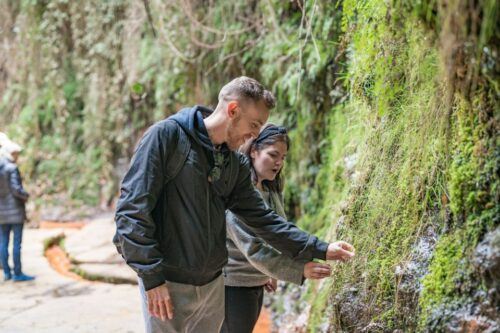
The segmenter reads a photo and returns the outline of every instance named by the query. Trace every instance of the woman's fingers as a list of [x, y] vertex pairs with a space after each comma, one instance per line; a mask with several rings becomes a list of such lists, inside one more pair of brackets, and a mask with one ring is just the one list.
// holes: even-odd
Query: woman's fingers
[[317, 263], [313, 268], [313, 271], [317, 273], [330, 274], [331, 272], [331, 268], [329, 265]]
[[304, 275], [306, 278], [315, 279], [319, 279], [327, 277], [331, 275], [331, 269], [330, 265], [322, 263], [310, 262], [305, 265], [304, 271]]
[[264, 285], [264, 287], [265, 291], [271, 293], [271, 292], [275, 292], [276, 290], [276, 289], [273, 283], [269, 282]]
[[264, 288], [266, 292], [275, 292], [277, 288], [277, 280], [271, 278], [265, 285], [264, 283]]
[[325, 267], [322, 265], [323, 266], [315, 267], [313, 268], [312, 277], [312, 278], [317, 279], [321, 279], [327, 277], [329, 277], [331, 274], [331, 270], [329, 266]]

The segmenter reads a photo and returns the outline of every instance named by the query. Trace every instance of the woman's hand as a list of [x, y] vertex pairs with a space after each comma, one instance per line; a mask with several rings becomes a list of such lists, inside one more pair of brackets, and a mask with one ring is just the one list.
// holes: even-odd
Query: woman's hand
[[305, 278], [310, 279], [322, 279], [331, 275], [331, 267], [327, 264], [318, 263], [314, 262], [309, 262], [305, 264], [304, 268], [304, 272], [303, 274]]
[[264, 285], [264, 289], [268, 292], [275, 292], [277, 288], [277, 280], [273, 278], [270, 278], [267, 283]]

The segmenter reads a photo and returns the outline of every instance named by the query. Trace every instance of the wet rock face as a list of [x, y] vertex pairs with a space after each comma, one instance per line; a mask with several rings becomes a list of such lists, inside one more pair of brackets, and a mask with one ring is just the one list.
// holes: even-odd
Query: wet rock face
[[487, 234], [482, 242], [478, 244], [471, 259], [475, 273], [477, 288], [469, 295], [465, 295], [459, 300], [445, 304], [433, 310], [429, 318], [427, 328], [430, 331], [440, 331], [454, 333], [470, 332], [487, 333], [500, 332], [500, 299], [499, 295], [500, 277], [500, 228], [497, 229]]
[[[266, 293], [264, 299], [264, 305], [271, 308], [271, 315], [273, 324], [272, 333], [305, 333], [310, 331], [310, 318], [311, 304], [302, 299], [302, 295], [307, 294], [309, 288], [313, 288], [316, 290], [321, 289], [326, 280], [322, 280], [319, 282], [312, 282], [307, 280], [301, 287], [293, 284], [280, 281], [278, 284], [278, 290], [274, 293], [270, 294]], [[332, 308], [328, 306], [322, 313], [322, 316], [319, 321], [314, 324], [314, 332], [321, 333], [337, 332], [330, 328], [331, 324], [330, 321]]]
[[[428, 267], [431, 261], [437, 240], [437, 234], [434, 228], [429, 226], [417, 240], [407, 261], [400, 263], [395, 269], [394, 273], [398, 282], [397, 290], [398, 294], [398, 305], [397, 322], [399, 322], [400, 328], [409, 329], [417, 325], [418, 300], [422, 287], [421, 280], [428, 272]], [[367, 300], [368, 296], [362, 286], [353, 286], [346, 288], [343, 293], [332, 297], [332, 302], [334, 305], [336, 313], [335, 317], [339, 319], [339, 326], [334, 329], [350, 332], [393, 332], [395, 328], [391, 328], [384, 322], [377, 322], [373, 320], [377, 315], [394, 306], [394, 304], [382, 304], [379, 308], [375, 307]]]
[[[383, 322], [374, 321], [374, 319], [380, 311], [378, 308], [371, 306], [369, 301], [367, 301], [367, 293], [360, 287], [351, 287], [346, 289], [342, 294], [333, 297], [332, 303], [334, 304], [335, 312], [336, 312], [335, 316], [338, 320], [338, 325], [332, 324], [327, 332], [349, 332], [372, 333], [402, 333], [390, 328]], [[385, 304], [384, 306], [389, 306], [389, 304]]]
[[398, 297], [400, 298], [404, 313], [411, 313], [416, 308], [418, 300], [418, 296], [422, 288], [421, 279], [427, 274], [428, 269], [437, 240], [437, 235], [433, 227], [428, 227], [424, 233], [419, 239], [412, 251], [410, 256], [410, 260], [397, 266], [395, 272], [398, 281], [400, 281], [398, 288]]
[[480, 275], [484, 280], [488, 288], [492, 288], [496, 295], [497, 303], [500, 299], [498, 296], [500, 284], [500, 226], [497, 229], [487, 234], [482, 242], [477, 247], [475, 251], [473, 260], [472, 261], [474, 266]]
[[337, 313], [337, 317], [340, 321], [340, 325], [343, 330], [352, 331], [360, 331], [364, 329], [366, 325], [362, 318], [366, 316], [367, 308], [366, 303], [362, 300], [363, 296], [357, 287], [346, 288], [342, 294], [334, 296], [333, 301]]
[[487, 315], [481, 314], [484, 310], [484, 304], [473, 302], [465, 304], [459, 302], [455, 302], [450, 304], [446, 304], [441, 307], [435, 309], [432, 314], [432, 319], [428, 322], [427, 329], [428, 332], [434, 332], [436, 331], [450, 333], [492, 333], [500, 331], [500, 320], [498, 317], [498, 312]]
[[498, 332], [499, 328], [498, 324], [491, 320], [485, 317], [481, 316], [476, 316], [465, 314], [458, 314], [453, 317], [451, 322], [446, 326], [448, 332], [458, 333], [467, 332], [476, 332], [491, 333]]
[[300, 300], [301, 294], [306, 292], [306, 286], [307, 282], [302, 286], [298, 286], [280, 281], [276, 292], [272, 294], [266, 293], [264, 299], [264, 305], [271, 308], [271, 314], [273, 325], [272, 332], [276, 333], [293, 332], [297, 333], [306, 332], [307, 323], [309, 315], [310, 306], [306, 303]]
[[356, 171], [356, 167], [358, 163], [359, 157], [357, 153], [355, 153], [348, 156], [344, 157], [344, 164], [345, 168], [346, 176], [349, 177]]

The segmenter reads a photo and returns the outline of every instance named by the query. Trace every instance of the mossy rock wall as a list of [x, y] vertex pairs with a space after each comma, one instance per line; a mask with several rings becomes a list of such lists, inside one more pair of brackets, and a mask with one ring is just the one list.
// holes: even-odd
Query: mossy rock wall
[[63, 203], [68, 207], [110, 205], [116, 196], [118, 183], [137, 140], [148, 125], [177, 111], [180, 107], [197, 103], [214, 106], [219, 87], [236, 75], [254, 76], [273, 90], [279, 101], [271, 121], [289, 125], [293, 142], [286, 168], [288, 214], [305, 229], [332, 240], [341, 238], [356, 245], [357, 258], [348, 264], [334, 264], [334, 276], [321, 284], [306, 284], [300, 297], [308, 312], [307, 331], [443, 331], [476, 327], [494, 330], [499, 304], [495, 257], [498, 252], [499, 198], [498, 89], [498, 3], [492, 0], [384, 1], [269, 0], [261, 1], [122, 1], [8, 0], [0, 2], [0, 31], [3, 48], [0, 57], [0, 130], [6, 130], [26, 147], [20, 166], [38, 206]]

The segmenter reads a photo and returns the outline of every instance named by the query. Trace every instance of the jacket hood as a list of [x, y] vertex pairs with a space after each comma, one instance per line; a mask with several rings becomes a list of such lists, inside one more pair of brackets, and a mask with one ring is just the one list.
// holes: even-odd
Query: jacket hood
[[8, 166], [8, 165], [14, 163], [6, 157], [2, 156], [0, 156], [0, 170]]
[[[207, 132], [203, 124], [199, 124], [199, 120], [200, 118], [198, 114], [200, 112], [203, 118], [208, 117], [214, 111], [204, 106], [195, 105], [194, 107], [181, 109], [181, 110], [169, 118], [178, 123], [187, 134], [194, 140], [201, 145], [210, 150], [214, 150], [213, 144], [209, 143], [204, 140], [201, 140], [199, 134], [201, 132]], [[208, 135], [208, 133], [202, 133], [202, 135]]]

